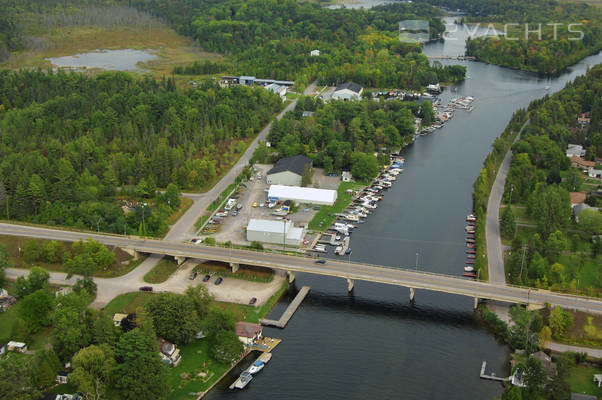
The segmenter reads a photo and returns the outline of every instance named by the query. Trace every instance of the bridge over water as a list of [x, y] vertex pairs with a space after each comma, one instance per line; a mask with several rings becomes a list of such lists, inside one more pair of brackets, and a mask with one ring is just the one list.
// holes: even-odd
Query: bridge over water
[[235, 272], [239, 264], [259, 266], [287, 271], [291, 282], [294, 278], [294, 273], [299, 272], [342, 278], [347, 280], [348, 289], [352, 291], [355, 280], [374, 282], [406, 287], [410, 289], [410, 299], [414, 301], [415, 289], [422, 289], [473, 297], [476, 305], [479, 299], [487, 299], [513, 303], [540, 305], [548, 303], [570, 309], [602, 314], [602, 303], [601, 299], [550, 292], [550, 291], [503, 285], [467, 279], [459, 277], [413, 270], [334, 260], [329, 260], [324, 264], [316, 264], [314, 258], [306, 256], [299, 256], [242, 249], [209, 246], [106, 234], [97, 234], [2, 223], [0, 227], [0, 234], [29, 237], [52, 240], [73, 241], [90, 238], [107, 245], [120, 247], [129, 250], [143, 253], [167, 255], [175, 257], [180, 261], [190, 258], [218, 261], [229, 263]]

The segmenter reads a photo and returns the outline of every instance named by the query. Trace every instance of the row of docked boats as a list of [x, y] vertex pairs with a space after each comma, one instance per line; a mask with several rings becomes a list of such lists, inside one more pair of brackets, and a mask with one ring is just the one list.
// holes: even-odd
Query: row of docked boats
[[466, 215], [466, 221], [467, 225], [465, 226], [466, 236], [466, 260], [464, 268], [463, 276], [471, 278], [475, 278], [477, 277], [474, 266], [476, 257], [475, 239], [475, 235], [476, 217], [472, 214]]
[[[352, 231], [360, 225], [364, 223], [366, 218], [378, 207], [378, 202], [382, 200], [384, 192], [391, 187], [399, 174], [403, 172], [406, 160], [402, 157], [394, 156], [391, 164], [382, 170], [378, 177], [373, 180], [371, 185], [365, 188], [357, 194], [353, 193], [354, 198], [352, 203], [341, 213], [335, 215], [337, 218], [336, 222], [327, 230], [327, 233], [337, 235], [337, 241], [339, 235], [345, 237], [350, 235]], [[342, 255], [351, 253], [349, 249], [342, 245], [343, 250], [336, 254]]]
[[249, 367], [241, 373], [238, 379], [232, 384], [231, 388], [242, 389], [248, 385], [253, 378], [253, 374], [254, 375], [263, 369], [265, 365], [272, 358], [272, 353], [266, 352], [261, 354], [259, 358]]
[[433, 103], [433, 110], [435, 114], [435, 122], [432, 126], [424, 127], [420, 126], [422, 121], [419, 118], [415, 120], [417, 133], [423, 136], [433, 132], [437, 129], [441, 128], [450, 120], [454, 117], [454, 111], [457, 109], [462, 109], [467, 111], [471, 111], [475, 108], [473, 107], [474, 97], [470, 96], [465, 96], [458, 98], [454, 97], [445, 107], [441, 107], [441, 99], [437, 98]]

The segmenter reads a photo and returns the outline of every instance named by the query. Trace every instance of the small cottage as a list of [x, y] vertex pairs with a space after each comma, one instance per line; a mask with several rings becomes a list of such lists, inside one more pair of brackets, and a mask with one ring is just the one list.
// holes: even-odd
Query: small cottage
[[263, 331], [261, 325], [247, 322], [237, 322], [235, 329], [236, 334], [241, 342], [246, 346], [250, 346], [257, 342], [257, 340], [261, 339]]

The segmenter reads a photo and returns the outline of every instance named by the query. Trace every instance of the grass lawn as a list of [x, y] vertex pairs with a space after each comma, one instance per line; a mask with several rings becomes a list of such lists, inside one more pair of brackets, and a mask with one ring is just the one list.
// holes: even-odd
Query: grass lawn
[[178, 265], [176, 261], [170, 257], [164, 257], [159, 263], [144, 276], [144, 281], [148, 283], [160, 283], [164, 282], [178, 269]]
[[352, 196], [346, 193], [347, 189], [358, 190], [365, 186], [364, 184], [352, 182], [341, 182], [337, 191], [337, 199], [334, 205], [330, 207], [328, 206], [322, 206], [320, 210], [315, 214], [309, 225], [309, 229], [319, 231], [324, 231], [333, 224], [336, 219], [334, 214], [342, 212], [352, 201]]
[[[31, 239], [20, 237], [4, 235], [0, 235], [0, 245], [5, 245], [13, 265], [17, 268], [23, 268], [28, 269], [34, 266], [39, 266], [49, 271], [61, 272], [65, 272], [61, 263], [50, 263], [38, 261], [28, 265], [23, 258], [23, 254], [20, 250], [23, 245], [26, 241], [33, 240], [40, 242], [42, 245], [49, 241], [38, 239]], [[136, 260], [129, 254], [117, 247], [106, 246], [115, 253], [115, 263], [106, 271], [97, 271], [93, 276], [100, 277], [114, 277], [121, 276], [129, 272], [138, 266], [144, 259]], [[63, 242], [66, 250], [70, 252], [72, 244], [71, 242]]]
[[593, 374], [601, 374], [602, 370], [593, 367], [577, 366], [570, 371], [568, 380], [572, 392], [597, 396], [598, 398], [602, 398], [602, 388], [598, 388], [596, 384], [593, 383]]
[[127, 314], [135, 312], [137, 307], [144, 306], [147, 301], [153, 294], [149, 292], [130, 292], [117, 296], [106, 305], [103, 310], [110, 315], [117, 313], [125, 313]]
[[[0, 313], [0, 343], [5, 343], [13, 339], [11, 336], [12, 330], [15, 323], [19, 316], [20, 303], [18, 302], [4, 313]], [[52, 328], [48, 327], [30, 337], [26, 342], [28, 345], [28, 349], [38, 351], [43, 350], [46, 346], [51, 344], [51, 337], [50, 335]]]
[[564, 310], [569, 312], [572, 315], [574, 323], [570, 331], [564, 336], [557, 338], [558, 341], [568, 344], [575, 345], [581, 345], [594, 348], [602, 348], [602, 315], [589, 314], [582, 312], [577, 312], [569, 310]]
[[[206, 390], [226, 372], [232, 366], [229, 364], [224, 364], [217, 362], [211, 358], [209, 351], [210, 347], [207, 339], [195, 340], [191, 343], [180, 347], [180, 352], [182, 359], [181, 363], [176, 367], [169, 370], [169, 386], [173, 389], [167, 398], [171, 400], [188, 399], [196, 399], [188, 394], [191, 392], [202, 392]], [[205, 377], [199, 376], [199, 372], [207, 374]]]
[[190, 207], [193, 203], [193, 200], [189, 198], [185, 197], [181, 197], [181, 200], [180, 205], [177, 211], [172, 214], [168, 219], [168, 224], [171, 225], [175, 224], [179, 219]]
[[237, 279], [259, 282], [270, 283], [273, 279], [274, 273], [271, 269], [259, 267], [253, 267], [241, 265], [236, 273], [232, 273], [231, 267], [227, 263], [213, 262], [206, 262], [194, 268], [201, 274], [205, 274], [209, 272], [214, 272], [217, 276], [229, 277]]

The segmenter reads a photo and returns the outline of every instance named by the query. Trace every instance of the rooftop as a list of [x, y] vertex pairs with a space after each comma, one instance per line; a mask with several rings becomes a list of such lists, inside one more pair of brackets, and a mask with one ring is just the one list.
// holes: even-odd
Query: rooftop
[[585, 202], [586, 197], [586, 193], [582, 192], [570, 192], [570, 200], [571, 204], [580, 204]]
[[354, 82], [347, 82], [336, 87], [335, 92], [338, 91], [347, 89], [352, 91], [356, 93], [360, 93], [362, 89], [362, 86]]
[[247, 230], [267, 232], [276, 233], [288, 232], [291, 227], [292, 223], [291, 221], [283, 220], [273, 220], [259, 219], [251, 218], [247, 226]]
[[288, 157], [278, 160], [274, 167], [267, 172], [268, 175], [277, 173], [285, 171], [290, 171], [295, 173], [299, 175], [302, 175], [306, 165], [311, 164], [312, 160], [306, 156], [300, 155], [295, 155], [297, 156]]
[[336, 190], [321, 189], [293, 186], [275, 185], [271, 185], [268, 194], [268, 198], [277, 199], [292, 199], [298, 202], [302, 203], [325, 202], [330, 202], [334, 204], [336, 200], [337, 194]]
[[570, 158], [571, 162], [586, 167], [595, 167], [596, 165], [596, 163], [592, 161], [587, 161], [581, 158], [580, 156], [576, 155], [572, 155]]
[[237, 322], [235, 327], [236, 335], [242, 337], [253, 338], [262, 332], [262, 328], [261, 325], [247, 322]]

